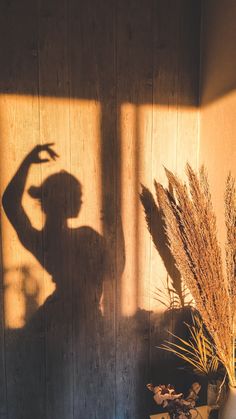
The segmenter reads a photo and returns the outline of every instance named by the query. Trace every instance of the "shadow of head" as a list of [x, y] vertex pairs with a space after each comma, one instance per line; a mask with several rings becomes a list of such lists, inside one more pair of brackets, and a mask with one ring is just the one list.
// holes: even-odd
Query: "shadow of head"
[[82, 188], [80, 182], [72, 175], [65, 171], [61, 171], [54, 174], [45, 179], [43, 183], [39, 187], [31, 186], [28, 191], [29, 195], [40, 202], [43, 212], [49, 217], [55, 217], [67, 219], [70, 218], [74, 218], [78, 216], [81, 207], [82, 201]]

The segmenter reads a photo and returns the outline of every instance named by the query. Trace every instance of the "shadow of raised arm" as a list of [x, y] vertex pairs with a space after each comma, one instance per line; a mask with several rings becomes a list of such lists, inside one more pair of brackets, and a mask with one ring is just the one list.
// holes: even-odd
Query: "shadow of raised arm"
[[[32, 164], [38, 164], [47, 162], [51, 159], [55, 160], [58, 156], [50, 147], [54, 144], [50, 143], [49, 144], [37, 145], [24, 159], [13, 177], [4, 192], [2, 199], [2, 204], [5, 212], [10, 222], [14, 228], [21, 242], [27, 249], [31, 250], [32, 242], [40, 236], [40, 232], [33, 228], [29, 219], [22, 205], [22, 200], [29, 171]], [[44, 151], [47, 153], [47, 157], [43, 158], [40, 157], [40, 153]]]

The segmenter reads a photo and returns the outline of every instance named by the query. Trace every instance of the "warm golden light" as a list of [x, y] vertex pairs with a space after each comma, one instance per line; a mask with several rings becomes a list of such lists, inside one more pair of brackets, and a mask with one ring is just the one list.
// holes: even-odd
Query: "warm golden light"
[[[101, 218], [100, 123], [100, 104], [94, 101], [61, 99], [46, 97], [9, 95], [0, 95], [1, 121], [1, 191], [2, 193], [26, 155], [36, 144], [45, 143], [55, 143], [54, 148], [60, 157], [55, 161], [39, 165], [32, 165], [29, 174], [23, 199], [23, 205], [33, 227], [39, 230], [44, 227], [45, 217], [38, 202], [30, 197], [27, 191], [30, 186], [38, 186], [49, 176], [54, 173], [65, 170], [74, 175], [80, 182], [82, 186], [82, 206], [78, 219], [68, 220], [68, 226], [74, 228], [86, 225], [91, 227], [100, 233], [102, 229]], [[29, 251], [21, 245], [13, 228], [2, 210], [2, 235], [3, 261], [5, 269], [4, 281], [5, 293], [4, 301], [5, 319], [5, 325], [9, 328], [18, 328], [23, 327], [25, 323], [54, 290], [55, 286], [49, 274], [42, 268]]]
[[137, 133], [137, 119], [136, 106], [128, 103], [123, 105], [122, 104], [120, 118], [121, 140], [121, 188], [122, 192], [121, 199], [121, 213], [125, 239], [126, 265], [121, 280], [121, 310], [123, 315], [130, 316], [136, 312], [137, 308], [137, 293], [139, 269], [139, 264], [137, 252], [138, 218], [138, 174], [137, 160], [139, 148]]
[[[125, 167], [136, 167], [136, 170], [130, 171], [131, 177], [129, 183], [137, 186], [137, 191], [133, 192], [133, 209], [129, 215], [131, 221], [128, 221], [128, 214], [124, 215], [129, 233], [136, 215], [136, 224], [135, 231], [132, 235], [134, 242], [131, 246], [134, 260], [136, 259], [137, 272], [127, 267], [125, 272], [129, 271], [129, 276], [123, 276], [123, 295], [127, 295], [127, 288], [132, 295], [132, 288], [136, 290], [133, 299], [133, 306], [147, 310], [157, 311], [165, 309], [165, 305], [156, 300], [156, 291], [158, 287], [163, 292], [162, 299], [168, 305], [168, 297], [167, 287], [171, 280], [168, 276], [162, 258], [154, 246], [145, 221], [144, 212], [141, 204], [134, 206], [137, 201], [137, 193], [140, 189], [140, 184], [147, 186], [155, 198], [155, 189], [153, 183], [154, 179], [167, 186], [164, 166], [176, 172], [182, 177], [185, 176], [185, 167], [187, 160], [195, 169], [198, 164], [199, 131], [198, 127], [199, 117], [197, 108], [172, 107], [156, 105], [144, 105], [136, 107], [127, 104], [122, 106], [122, 120], [127, 124], [123, 124], [122, 136], [123, 151], [122, 158], [126, 163]], [[125, 191], [123, 206], [125, 210], [130, 204], [131, 192], [127, 193], [127, 181], [122, 183]], [[130, 143], [137, 144], [128, 157], [124, 155], [130, 147]], [[127, 303], [123, 304], [124, 309], [123, 314], [127, 314]], [[130, 233], [126, 234], [130, 244]], [[131, 143], [132, 135], [137, 137]], [[133, 281], [129, 278], [134, 275]], [[126, 255], [129, 253], [126, 248]], [[127, 265], [129, 261], [127, 256]]]
[[80, 181], [82, 185], [82, 206], [80, 215], [78, 219], [78, 223], [73, 223], [74, 227], [77, 225], [87, 225], [93, 228], [101, 234], [102, 232], [101, 209], [102, 208], [101, 201], [102, 186], [101, 183], [101, 142], [100, 138], [101, 110], [100, 103], [92, 100], [73, 100], [70, 104], [70, 131], [71, 153], [70, 157], [71, 161], [71, 173], [75, 175]]
[[[216, 212], [219, 237], [222, 246], [224, 245], [226, 238], [225, 223], [223, 215], [224, 213], [224, 195], [226, 178], [229, 171], [236, 177], [236, 168], [235, 164], [236, 158], [235, 135], [236, 123], [235, 117], [236, 95], [236, 91], [234, 90], [212, 102], [204, 104], [201, 110], [200, 127], [200, 154], [199, 156], [200, 164], [205, 164], [208, 172], [210, 187], [212, 194], [213, 205]], [[209, 79], [209, 86], [211, 82]]]
[[[155, 298], [156, 287], [166, 288], [167, 274], [162, 260], [153, 244], [146, 225], [143, 209], [139, 199], [140, 185], [145, 185], [155, 194], [153, 183], [154, 178], [166, 185], [166, 180], [163, 165], [183, 176], [186, 160], [196, 167], [198, 163], [198, 111], [194, 108], [179, 108], [174, 106], [144, 105], [137, 106], [130, 103], [123, 103], [120, 110], [121, 173], [120, 172], [122, 221], [125, 239], [126, 264], [121, 280], [121, 313], [125, 316], [133, 316], [139, 308], [156, 311], [165, 309]], [[78, 219], [68, 219], [68, 227], [75, 228], [86, 225], [102, 234], [101, 210], [102, 206], [101, 161], [101, 105], [93, 100], [60, 99], [56, 98], [7, 95], [2, 95], [0, 99], [1, 113], [1, 152], [3, 157], [1, 161], [1, 190], [3, 191], [26, 154], [38, 143], [55, 143], [54, 148], [60, 156], [56, 161], [51, 161], [45, 164], [32, 166], [27, 182], [26, 191], [31, 185], [38, 186], [51, 174], [64, 170], [74, 175], [82, 184], [82, 206]], [[22, 327], [27, 320], [54, 290], [55, 286], [49, 274], [42, 268], [29, 251], [21, 245], [14, 230], [3, 212], [2, 217], [3, 251], [3, 259], [6, 270], [4, 279], [5, 285], [5, 298], [6, 326], [10, 328]], [[30, 197], [27, 191], [23, 197], [23, 205], [34, 228], [41, 230], [45, 222], [45, 217], [38, 202]], [[100, 308], [104, 315], [106, 291], [100, 304]]]
[[138, 308], [155, 311], [164, 310], [165, 306], [156, 300], [156, 294], [157, 287], [163, 290], [163, 303], [168, 297], [166, 290], [169, 279], [162, 259], [152, 243], [145, 220], [143, 209], [139, 200], [140, 184], [147, 186], [155, 198], [155, 191], [153, 183], [154, 179], [167, 186], [165, 173], [163, 166], [177, 172], [180, 176], [184, 176], [185, 165], [187, 161], [195, 168], [198, 163], [198, 140], [199, 135], [198, 124], [199, 117], [197, 108], [183, 108], [154, 105], [145, 105], [137, 106], [128, 103], [121, 106], [121, 155], [122, 167], [121, 171], [122, 197], [122, 217], [126, 243], [126, 265], [121, 284], [122, 290], [122, 314], [128, 316], [133, 315]]

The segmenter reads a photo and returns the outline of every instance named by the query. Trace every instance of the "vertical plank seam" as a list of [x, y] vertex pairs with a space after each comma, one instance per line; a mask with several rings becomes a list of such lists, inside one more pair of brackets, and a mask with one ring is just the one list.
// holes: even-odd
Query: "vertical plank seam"
[[177, 69], [176, 82], [176, 111], [176, 122], [177, 124], [176, 129], [175, 150], [175, 171], [177, 171], [178, 165], [177, 157], [178, 153], [179, 135], [179, 114], [180, 110], [179, 101], [181, 100], [180, 96], [180, 70], [179, 53], [181, 41], [181, 17], [179, 14], [179, 9], [177, 14], [176, 12], [177, 20], [177, 52], [176, 65]]
[[[134, 179], [133, 183], [134, 195], [134, 202], [137, 202], [134, 205], [134, 216], [135, 236], [134, 249], [135, 247], [134, 256], [134, 272], [133, 270], [134, 278], [134, 287], [133, 291], [134, 293], [133, 298], [135, 298], [135, 311], [134, 316], [138, 313], [140, 297], [140, 268], [139, 253], [140, 233], [139, 205], [138, 198], [139, 187], [140, 171], [140, 144], [141, 140], [140, 125], [140, 101], [139, 92], [137, 92], [137, 96], [135, 110], [134, 133], [134, 139], [133, 137], [134, 147], [134, 168], [133, 173]], [[133, 344], [135, 351], [139, 350], [138, 344], [135, 335]], [[137, 413], [137, 403], [133, 407], [133, 412]], [[135, 90], [136, 88], [136, 78], [135, 80]], [[134, 103], [135, 101], [135, 91], [134, 94]]]
[[1, 283], [0, 285], [2, 290], [1, 313], [3, 324], [2, 322], [3, 328], [3, 364], [4, 368], [5, 384], [5, 397], [6, 417], [7, 419], [9, 418], [8, 399], [8, 394], [7, 377], [7, 373], [6, 352], [6, 338], [5, 333], [6, 335], [5, 322], [5, 309], [4, 288], [4, 279], [3, 258], [3, 252], [2, 233], [2, 229], [0, 225], [1, 244], [0, 246], [1, 274]]
[[[138, 95], [136, 104], [135, 115], [135, 121], [134, 130], [135, 134], [134, 141], [134, 181], [133, 185], [134, 189], [134, 198], [138, 199], [139, 187], [140, 165], [140, 137], [141, 139], [140, 130], [140, 123], [139, 125], [140, 117], [140, 99]], [[140, 291], [140, 275], [139, 246], [140, 235], [139, 212], [139, 203], [135, 204], [134, 223], [136, 235], [134, 246], [135, 248], [134, 261], [135, 287], [134, 285], [135, 299], [135, 308], [137, 313], [139, 303]]]
[[[152, 96], [151, 129], [151, 155], [152, 159], [151, 170], [151, 182], [153, 182], [153, 177], [154, 173], [153, 166], [154, 162], [153, 161], [153, 136], [154, 122], [153, 124], [154, 116], [154, 79], [155, 81], [154, 66], [155, 61], [154, 58], [155, 48], [154, 21], [154, 13], [155, 9], [154, 4], [155, 4], [155, 0], [153, 0], [152, 3], [152, 93], [151, 91]], [[151, 289], [152, 267], [152, 239], [150, 233], [149, 236], [149, 280], [148, 284], [149, 292], [148, 290], [149, 312], [149, 339], [148, 346], [149, 344], [148, 353], [148, 381], [151, 368]], [[152, 218], [152, 214], [151, 212], [151, 216]]]
[[[68, 118], [69, 118], [68, 122], [69, 138], [69, 146], [70, 150], [69, 154], [70, 162], [69, 164], [70, 168], [70, 174], [72, 167], [72, 158], [71, 135], [71, 78], [72, 74], [71, 67], [71, 38], [69, 28], [69, 24], [71, 20], [71, 5], [70, 0], [66, 0], [66, 7], [67, 11], [66, 16], [66, 32], [67, 40], [66, 44], [67, 50], [67, 75], [68, 81], [67, 79], [68, 86], [67, 90], [68, 96], [69, 108], [68, 112], [69, 114]], [[71, 324], [71, 343], [70, 341], [72, 353], [70, 354], [71, 358], [72, 372], [71, 370], [72, 376], [72, 418], [76, 417], [75, 416], [75, 381], [74, 362], [75, 358], [74, 353], [75, 348], [74, 347], [74, 316], [73, 295], [74, 295], [73, 291], [74, 283], [72, 279], [71, 280], [71, 302], [72, 300], [71, 309], [71, 317], [72, 315]], [[71, 248], [72, 250], [73, 248], [72, 242], [73, 238], [73, 233], [71, 228], [70, 234]], [[70, 195], [70, 205], [72, 211], [72, 192]], [[70, 186], [70, 192], [72, 189]], [[69, 268], [72, 269], [72, 266]], [[73, 277], [71, 273], [71, 277]], [[71, 177], [70, 182], [71, 184]]]
[[[177, 172], [178, 168], [178, 156], [179, 134], [179, 112], [181, 112], [180, 108], [181, 94], [181, 87], [180, 66], [180, 61], [179, 54], [181, 43], [182, 38], [181, 34], [182, 24], [182, 14], [180, 14], [180, 11], [178, 7], [178, 10], [176, 14], [177, 18], [176, 26], [177, 32], [177, 41], [175, 58], [176, 62], [176, 68], [177, 72], [176, 77], [176, 83], [175, 87], [176, 91], [176, 126], [175, 147], [175, 167], [174, 171]], [[172, 310], [171, 317], [171, 330], [173, 334], [174, 332], [174, 314]]]
[[202, 94], [201, 96], [202, 90], [202, 62], [203, 58], [202, 53], [203, 55], [202, 49], [203, 42], [204, 22], [203, 1], [201, 0], [200, 5], [199, 27], [199, 58], [198, 79], [198, 101], [197, 105], [198, 111], [197, 109], [198, 114], [197, 129], [198, 129], [197, 136], [197, 142], [198, 140], [197, 149], [197, 168], [199, 167], [200, 161], [200, 152], [201, 130], [201, 108]]
[[[116, 128], [115, 132], [116, 138], [115, 138], [118, 148], [118, 143], [121, 142], [120, 133], [120, 116], [121, 108], [118, 109], [118, 96], [117, 87], [118, 79], [117, 56], [118, 42], [117, 31], [118, 21], [117, 8], [117, 4], [116, 0], [114, 0], [113, 5], [113, 44], [114, 52], [113, 56], [114, 62], [114, 70], [115, 92], [115, 102]], [[117, 408], [117, 353], [118, 321], [118, 312], [117, 314], [118, 306], [118, 278], [117, 271], [118, 273], [117, 264], [117, 257], [119, 250], [117, 247], [118, 244], [116, 239], [116, 273], [114, 281], [113, 301], [114, 303], [114, 322], [113, 320], [114, 328], [114, 365], [115, 384], [114, 401], [114, 418], [116, 418]], [[119, 170], [119, 173], [116, 173], [116, 203], [118, 200], [118, 192], [120, 195], [120, 190], [118, 191], [118, 175], [119, 177], [119, 187], [122, 188], [121, 170]], [[117, 218], [117, 210], [116, 213], [116, 234], [119, 227], [118, 224], [119, 220]], [[119, 154], [120, 152], [119, 161], [119, 166], [121, 163], [122, 158], [121, 153], [121, 148], [119, 145]], [[119, 207], [121, 206], [120, 197], [119, 195]], [[117, 209], [121, 211], [121, 208]], [[120, 222], [122, 223], [122, 218]], [[122, 214], [119, 215], [122, 217]]]
[[[38, 57], [37, 61], [38, 67], [38, 127], [39, 143], [42, 144], [41, 133], [41, 111], [40, 107], [41, 103], [40, 93], [41, 89], [40, 70], [40, 52], [41, 46], [40, 33], [41, 35], [40, 28], [40, 16], [41, 0], [38, 0], [38, 26], [37, 41]], [[45, 418], [48, 419], [47, 402], [47, 359], [46, 355], [47, 351], [47, 341], [46, 337], [47, 333], [46, 322], [46, 313], [44, 309], [43, 314], [43, 319], [44, 323], [43, 327], [44, 333], [43, 340], [44, 338], [44, 368], [45, 378], [44, 399], [45, 407], [44, 405], [45, 414]], [[43, 229], [42, 231], [42, 236], [41, 243], [42, 249], [43, 271], [42, 273], [43, 277], [44, 297], [45, 295], [45, 272], [44, 268], [45, 264], [45, 237]], [[42, 169], [42, 164], [40, 164], [40, 169], [41, 185], [42, 183], [43, 176]], [[41, 201], [43, 204], [43, 192], [41, 188]], [[43, 222], [43, 214], [41, 212], [42, 218]]]

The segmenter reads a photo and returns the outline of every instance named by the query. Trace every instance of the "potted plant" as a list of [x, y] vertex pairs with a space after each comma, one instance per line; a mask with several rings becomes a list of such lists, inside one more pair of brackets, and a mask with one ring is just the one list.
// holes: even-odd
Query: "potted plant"
[[[193, 369], [194, 373], [205, 376], [208, 382], [207, 389], [207, 406], [217, 406], [225, 379], [224, 374], [224, 370], [218, 357], [216, 349], [199, 315], [196, 313], [192, 315], [192, 324], [184, 323], [188, 329], [189, 338], [185, 339], [170, 332], [169, 333], [176, 341], [166, 340], [159, 348], [163, 349], [177, 356]], [[220, 376], [224, 378], [220, 380]]]
[[[226, 251], [226, 270], [223, 264], [221, 250], [217, 237], [216, 218], [213, 208], [205, 168], [201, 168], [198, 175], [188, 164], [186, 169], [188, 180], [188, 185], [184, 184], [180, 179], [167, 169], [166, 173], [169, 183], [169, 189], [165, 189], [160, 183], [155, 183], [157, 198], [164, 222], [170, 248], [181, 276], [191, 293], [195, 302], [196, 307], [214, 343], [218, 358], [226, 370], [229, 386], [228, 400], [221, 412], [221, 419], [235, 419], [236, 406], [235, 343], [236, 282], [236, 211], [235, 182], [230, 173], [227, 179], [225, 195], [225, 217], [227, 234]], [[229, 407], [235, 403], [233, 408]]]

